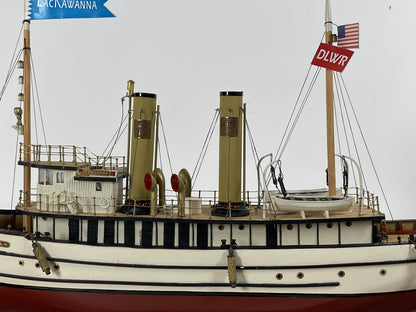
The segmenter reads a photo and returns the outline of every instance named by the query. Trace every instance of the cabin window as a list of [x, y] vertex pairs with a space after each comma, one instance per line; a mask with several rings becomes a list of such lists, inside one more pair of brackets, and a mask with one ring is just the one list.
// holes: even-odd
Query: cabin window
[[53, 171], [49, 169], [39, 169], [39, 177], [38, 175], [39, 180], [39, 184], [46, 185], [53, 185]]
[[96, 191], [102, 191], [102, 184], [100, 182], [96, 182]]
[[59, 183], [64, 183], [64, 176], [63, 172], [57, 172], [56, 175], [56, 182]]

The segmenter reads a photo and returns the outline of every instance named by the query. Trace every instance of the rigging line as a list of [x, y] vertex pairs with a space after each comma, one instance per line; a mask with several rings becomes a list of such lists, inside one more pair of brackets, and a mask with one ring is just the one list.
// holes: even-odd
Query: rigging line
[[14, 166], [12, 184], [11, 197], [10, 208], [13, 209], [13, 202], [15, 186], [16, 174], [17, 163], [18, 145], [19, 138], [19, 134], [17, 131], [16, 138], [16, 144], [15, 151]]
[[[358, 151], [358, 148], [354, 133], [353, 128], [350, 117], [347, 110], [346, 103], [344, 103], [344, 110], [346, 113], [346, 115], [353, 143], [354, 148], [357, 158], [359, 164], [361, 169], [363, 168], [360, 155]], [[363, 175], [363, 180], [365, 189], [368, 190], [367, 183], [365, 177], [365, 175]], [[357, 119], [356, 122], [358, 123]]]
[[276, 157], [279, 153], [284, 140], [287, 134], [287, 132], [291, 124], [292, 119], [295, 112], [301, 96], [306, 83], [310, 72], [312, 67], [311, 63], [305, 77], [301, 88], [298, 95], [293, 109], [287, 124], [283, 135], [277, 150], [276, 155]]
[[[192, 189], [194, 189], [195, 184], [204, 160], [206, 153], [208, 149], [209, 143], [210, 142], [215, 129], [216, 123], [217, 125], [219, 114], [220, 116], [219, 109], [217, 109], [211, 124], [211, 126], [207, 135], [206, 142], [204, 142], [203, 151], [202, 149], [200, 157], [202, 156], [201, 160], [200, 160], [198, 168], [196, 167], [195, 167], [191, 180], [194, 181], [192, 185]], [[195, 174], [195, 179], [194, 177]]]
[[[125, 130], [128, 125], [126, 123], [123, 129], [122, 127], [123, 125], [128, 116], [126, 115], [122, 121], [121, 119], [121, 122], [115, 133], [108, 144], [103, 154], [103, 158], [105, 153], [107, 153], [104, 158], [108, 158], [112, 153], [121, 136], [122, 136]], [[114, 138], [114, 142], [111, 147], [110, 149], [109, 147], [110, 145], [113, 140]]]
[[293, 122], [289, 133], [284, 144], [282, 149], [280, 153], [276, 159], [280, 159], [289, 141], [289, 140], [293, 133], [296, 125], [305, 106], [315, 84], [320, 72], [321, 68], [322, 67], [318, 67], [314, 75], [306, 93], [301, 105]]
[[9, 69], [7, 73], [5, 82], [2, 89], [0, 93], [0, 102], [2, 98], [9, 81], [10, 81], [11, 77], [11, 73], [12, 74], [23, 51], [24, 50], [20, 50], [16, 58], [14, 58], [16, 54], [21, 37], [21, 36], [23, 29], [23, 22], [22, 25], [20, 29], [17, 41], [12, 55], [12, 59], [10, 65], [9, 64]]
[[[258, 163], [259, 157], [258, 154], [257, 149], [254, 143], [254, 139], [252, 135], [251, 130], [249, 126], [247, 119], [246, 122], [246, 126], [249, 136], [250, 143], [252, 146], [253, 157], [256, 162], [256, 159]], [[255, 164], [256, 166], [257, 164], [257, 163]]]
[[31, 92], [30, 96], [32, 99], [33, 103], [32, 107], [33, 107], [34, 127], [35, 131], [36, 144], [39, 145], [38, 133], [37, 124], [36, 109], [36, 105], [32, 96], [34, 93], [34, 86], [35, 85], [31, 84]]
[[[32, 57], [32, 53], [30, 53], [31, 62], [33, 78], [34, 83], [34, 87], [36, 91], [37, 104], [38, 104], [40, 118], [42, 129], [44, 142], [46, 146], [47, 144], [45, 127], [44, 126], [43, 116], [41, 107], [39, 94], [37, 80], [36, 75], [33, 58]], [[35, 94], [32, 90], [32, 96], [34, 94]], [[33, 89], [33, 83], [32, 85], [32, 89]]]
[[289, 140], [293, 133], [297, 123], [301, 115], [310, 95], [314, 85], [315, 85], [318, 75], [319, 77], [320, 70], [320, 66], [315, 72], [315, 73], [310, 84], [300, 107], [294, 120], [288, 136], [281, 152], [280, 153], [279, 157], [280, 159], [282, 155], [289, 141]]
[[13, 60], [12, 61], [10, 68], [6, 76], [5, 82], [0, 93], [0, 102], [2, 98], [9, 83], [11, 79], [13, 73], [17, 66], [19, 60], [23, 51], [24, 50], [20, 50], [17, 57]]
[[[249, 136], [249, 138], [252, 154], [255, 168], [256, 168], [259, 161], [259, 158], [256, 146], [255, 147], [254, 139], [249, 126], [248, 122], [246, 120], [246, 125]], [[263, 170], [260, 164], [261, 173]], [[264, 197], [260, 196], [261, 199]], [[258, 204], [260, 204], [259, 202]]]
[[[173, 171], [171, 161], [170, 155], [167, 143], [166, 136], [162, 119], [162, 117], [161, 113], [159, 113], [161, 128], [162, 128], [162, 132], [165, 145], [165, 147], [169, 163], [171, 174], [173, 174]], [[159, 153], [160, 155], [161, 158], [161, 153]], [[160, 151], [160, 146], [159, 149]], [[160, 160], [161, 162], [161, 159]]]
[[[310, 64], [308, 71], [302, 84], [302, 85], [301, 89], [299, 93], [290, 117], [285, 130], [281, 141], [277, 150], [275, 160], [280, 158], [281, 157], [290, 137], [292, 133], [289, 134], [287, 139], [286, 140], [283, 148], [282, 151], [280, 150], [283, 142], [285, 139], [287, 132], [288, 129], [290, 125], [295, 111], [304, 88], [312, 67], [312, 64]], [[318, 76], [321, 68], [319, 66], [318, 68], [315, 72], [315, 75], [313, 79], [315, 79], [312, 86], [315, 84], [317, 76], [318, 73]], [[309, 97], [311, 90], [311, 84], [307, 93], [306, 99]], [[320, 42], [324, 40], [326, 33], [327, 32], [323, 32]], [[292, 126], [292, 130], [293, 128], [295, 126]]]
[[360, 132], [363, 141], [373, 169], [378, 183], [384, 199], [386, 203], [387, 208], [389, 212], [391, 219], [394, 220], [389, 204], [380, 180], [376, 169], [366, 141], [363, 134], [360, 124], [359, 124], [357, 115], [356, 115], [354, 107], [353, 107], [351, 99], [348, 92], [343, 78], [340, 74], [342, 82], [346, 91], [347, 96], [353, 113]]
[[[120, 133], [120, 130], [126, 117], [127, 116], [123, 116], [124, 114], [124, 104], [122, 101], [121, 110], [121, 116], [120, 123], [117, 128], [114, 134], [108, 143], [102, 154], [102, 158], [107, 158], [110, 154], [111, 156], [111, 151], [112, 151], [116, 143]], [[110, 146], [113, 141], [114, 139], [114, 142], [111, 148], [110, 147]]]
[[[163, 166], [161, 152], [158, 153], [159, 158], [159, 162], [160, 168], [163, 173], [164, 169], [163, 171]], [[161, 151], [160, 144], [160, 140], [157, 140], [157, 146], [156, 148], [160, 151]]]
[[[201, 168], [202, 168], [203, 161], [207, 152], [209, 144], [210, 140], [211, 141], [213, 133], [214, 133], [215, 127], [218, 120], [219, 114], [219, 109], [218, 112], [216, 115], [215, 123], [213, 125], [212, 129], [210, 129], [209, 137], [207, 138], [207, 142], [204, 147], [203, 154], [197, 170], [196, 173], [194, 170], [192, 177], [192, 181], [194, 181], [194, 183], [192, 185], [192, 189], [194, 188], [195, 184]], [[194, 175], [195, 173], [195, 177], [194, 179]]]
[[213, 131], [214, 123], [216, 124], [217, 116], [219, 113], [219, 109], [216, 109], [212, 120], [206, 137], [204, 141], [203, 146], [200, 153], [194, 169], [192, 175], [191, 180], [194, 180], [195, 173], [198, 171], [199, 172], [198, 166], [200, 166], [200, 164], [201, 158], [204, 153], [204, 149], [205, 149], [210, 136], [211, 136], [211, 132]]
[[[353, 127], [351, 121], [350, 116], [347, 109], [346, 103], [344, 100], [344, 110], [346, 113], [346, 115], [348, 123], [350, 129], [351, 137], [353, 141], [354, 148], [357, 159], [361, 169], [363, 172], [363, 168], [361, 159], [359, 151], [358, 152], [357, 141], [356, 143]], [[345, 83], [343, 83], [343, 86], [349, 99], [350, 106], [354, 114], [355, 115], [354, 110], [351, 100], [349, 97], [347, 89]], [[363, 176], [363, 180], [365, 189], [368, 191], [368, 187], [366, 179], [364, 173]], [[360, 125], [358, 120], [356, 116], [355, 117], [355, 120], [357, 125], [360, 130]], [[343, 82], [343, 78], [341, 74], [339, 76]], [[361, 136], [364, 142], [364, 138], [362, 134], [361, 133]]]
[[[119, 139], [123, 133], [127, 125], [121, 130], [122, 127], [124, 123], [128, 117], [128, 115], [127, 113], [124, 117], [124, 107], [122, 103], [122, 111], [120, 123], [116, 130], [114, 134], [107, 145], [103, 153], [102, 154], [102, 158], [107, 158], [112, 152]], [[114, 142], [110, 149], [110, 146], [112, 142], [113, 142], [114, 139]]]
[[[335, 79], [337, 91], [339, 106], [341, 119], [343, 127], [345, 140], [349, 156], [352, 157], [349, 140], [348, 138], [344, 115], [342, 108], [342, 104], [341, 103], [343, 103], [345, 108], [345, 102], [344, 93], [342, 92], [342, 88], [340, 82], [339, 76], [338, 72], [335, 76]], [[355, 172], [354, 170], [351, 170], [352, 172], [355, 185], [357, 185], [357, 181], [356, 177]], [[349, 160], [350, 164], [351, 164], [351, 168], [354, 168], [352, 160]], [[345, 112], [346, 115], [349, 112]], [[342, 98], [342, 102], [341, 101]]]
[[[339, 154], [342, 155], [342, 152], [340, 138], [339, 129], [337, 112], [337, 108], [334, 101], [333, 105], [334, 109], [334, 113], [336, 129], [337, 139]], [[336, 83], [336, 75], [332, 75], [335, 79], [335, 92], [338, 99], [338, 102], [340, 102], [340, 98], [339, 93], [338, 86]], [[342, 112], [339, 113], [342, 114]], [[334, 98], [335, 100], [335, 97]]]
[[114, 143], [113, 145], [107, 154], [108, 155], [104, 158], [108, 158], [112, 153], [121, 136], [123, 135], [125, 131], [128, 126], [128, 125], [127, 123], [116, 138]]
[[[302, 101], [302, 103], [297, 113], [295, 118], [292, 123], [291, 128], [288, 135], [287, 136], [284, 144], [279, 154], [276, 155], [275, 160], [281, 158], [294, 131], [296, 125], [305, 106], [308, 100], [314, 86], [321, 70], [321, 67], [317, 67], [309, 85], [305, 95]], [[271, 179], [271, 175], [269, 173], [268, 178], [266, 184], [269, 185]]]

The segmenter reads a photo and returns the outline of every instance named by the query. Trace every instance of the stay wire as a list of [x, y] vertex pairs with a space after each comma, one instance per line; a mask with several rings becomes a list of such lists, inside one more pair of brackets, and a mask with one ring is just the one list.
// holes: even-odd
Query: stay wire
[[37, 124], [36, 104], [32, 96], [34, 93], [34, 84], [31, 84], [31, 94], [29, 95], [31, 98], [32, 102], [33, 116], [34, 124], [35, 136], [36, 144], [39, 145], [38, 131]]
[[[159, 113], [160, 115], [160, 123], [163, 136], [164, 143], [168, 160], [170, 168], [171, 174], [173, 174], [172, 163], [171, 164], [171, 159], [167, 143], [166, 135], [164, 127], [161, 113]], [[161, 162], [161, 153], [159, 153], [160, 157], [160, 164]], [[160, 152], [160, 148], [159, 146], [159, 150]], [[158, 142], [160, 141], [159, 139]]]
[[[124, 103], [122, 103], [121, 108], [122, 109], [120, 123], [111, 139], [110, 140], [102, 154], [103, 159], [104, 158], [108, 158], [111, 154], [114, 149], [115, 145], [117, 144], [120, 137], [121, 137], [125, 130], [127, 126], [127, 123], [125, 126], [122, 131], [122, 127], [128, 117], [128, 114], [124, 115]], [[114, 142], [114, 143], [111, 142], [115, 141]]]
[[[310, 64], [306, 75], [303, 82], [293, 109], [289, 119], [287, 125], [276, 153], [275, 160], [280, 159], [287, 144], [290, 137], [293, 132], [294, 126], [292, 123], [292, 119], [297, 107], [302, 94], [309, 76], [312, 66], [312, 64]], [[319, 66], [315, 72], [314, 79], [311, 79], [314, 81], [313, 84], [310, 84], [309, 87], [307, 94], [304, 99], [303, 104], [304, 107], [304, 103], [306, 103], [306, 99], [308, 98], [312, 88], [310, 87], [315, 84], [317, 76], [318, 73], [318, 76], [321, 68]], [[322, 42], [325, 37], [325, 32], [323, 32], [320, 42]], [[291, 130], [288, 136], [287, 137], [287, 133], [290, 126]], [[282, 150], [281, 149], [283, 142], [284, 141], [285, 141], [285, 145], [284, 143]], [[296, 124], [296, 122], [293, 123]], [[299, 112], [298, 115], [299, 117]]]
[[204, 142], [196, 164], [192, 174], [191, 180], [193, 181], [192, 188], [193, 189], [195, 184], [201, 168], [210, 142], [219, 116], [219, 109], [216, 109], [212, 120], [206, 137]]
[[282, 149], [279, 154], [277, 154], [275, 159], [280, 159], [292, 135], [299, 119], [308, 100], [314, 86], [319, 75], [321, 69], [322, 68], [318, 67], [315, 72], [313, 77], [304, 97], [301, 105], [297, 113], [295, 118], [292, 123], [291, 127], [284, 144]]
[[310, 65], [307, 73], [304, 79], [302, 86], [300, 90], [293, 109], [292, 110], [291, 114], [288, 121], [283, 135], [277, 150], [276, 155], [276, 157], [279, 153], [284, 140], [287, 134], [289, 128], [291, 124], [294, 113], [295, 115], [296, 109], [298, 104], [304, 88], [308, 78], [310, 72], [312, 67], [312, 65]]
[[13, 203], [15, 186], [16, 174], [17, 164], [17, 160], [19, 141], [19, 134], [17, 131], [16, 136], [15, 154], [14, 161], [14, 166], [12, 183], [11, 198], [10, 204], [10, 208], [13, 209]]
[[[36, 74], [32, 53], [30, 53], [30, 57], [31, 59], [33, 79], [32, 89], [33, 91], [33, 86], [36, 92], [33, 92], [32, 90], [32, 95], [35, 94], [36, 94], [37, 104], [39, 109], [39, 113], [42, 129], [44, 144], [47, 145], [46, 134], [43, 118], [40, 99], [38, 86], [37, 81]], [[37, 132], [36, 135], [37, 137]]]
[[[349, 128], [351, 135], [355, 152], [355, 154], [357, 157], [358, 162], [362, 172], [363, 168], [362, 163], [360, 155], [354, 133], [353, 127], [351, 121], [350, 116], [348, 113], [347, 106], [346, 108], [346, 103], [344, 103], [344, 110], [345, 110]], [[363, 175], [363, 180], [365, 189], [368, 190], [366, 179], [364, 173]], [[357, 119], [356, 122], [358, 123]]]
[[[352, 157], [350, 146], [350, 143], [348, 137], [343, 110], [342, 107], [343, 105], [345, 108], [345, 100], [341, 85], [340, 84], [339, 74], [335, 74], [335, 82], [337, 93], [339, 108], [339, 112], [341, 119], [343, 127], [343, 131], [345, 139], [347, 149], [349, 157]], [[357, 184], [356, 176], [354, 170], [352, 170], [353, 177], [355, 185]], [[352, 160], [349, 160], [350, 164], [351, 164], [351, 168], [354, 168]], [[348, 115], [348, 111], [345, 111], [345, 115]]]
[[17, 41], [13, 52], [12, 57], [6, 77], [5, 82], [0, 93], [0, 102], [2, 98], [9, 82], [20, 58], [24, 50], [20, 49], [16, 57], [16, 52], [18, 49], [19, 44], [21, 37], [23, 29], [23, 23], [20, 29]]
[[356, 115], [354, 107], [353, 107], [351, 99], [347, 90], [346, 85], [342, 76], [343, 75], [340, 75], [341, 79], [342, 82], [346, 91], [347, 96], [353, 113], [360, 132], [363, 141], [373, 169], [377, 180], [384, 199], [385, 200], [388, 211], [392, 220], [394, 220], [393, 215], [391, 211], [390, 206], [389, 204], [380, 180], [371, 155], [366, 141], [364, 137], [363, 132], [359, 123], [357, 115]]

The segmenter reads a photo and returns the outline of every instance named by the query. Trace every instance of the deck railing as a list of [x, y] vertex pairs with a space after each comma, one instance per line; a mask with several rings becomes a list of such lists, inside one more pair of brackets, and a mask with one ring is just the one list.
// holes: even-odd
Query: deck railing
[[[110, 156], [106, 157], [97, 155], [88, 150], [86, 147], [80, 147], [69, 145], [30, 145], [30, 163], [37, 163], [52, 164], [73, 165], [77, 166], [82, 165], [113, 170], [125, 170], [126, 166], [126, 156]], [[23, 161], [25, 151], [24, 146], [21, 142], [19, 150], [19, 161]]]
[[[33, 204], [41, 211], [66, 214], [103, 215], [115, 215], [124, 205], [125, 199], [121, 196], [117, 198], [113, 197], [107, 198], [70, 196], [64, 192], [58, 194], [44, 195], [32, 193]], [[184, 218], [190, 218], [194, 216], [203, 214], [211, 218], [210, 208], [218, 203], [218, 191], [200, 190], [193, 190], [191, 199], [188, 199]], [[232, 216], [231, 210], [245, 209], [248, 210], [248, 218], [254, 217], [265, 219], [276, 219], [274, 211], [271, 206], [263, 202], [263, 191], [260, 195], [261, 202], [257, 203], [257, 191], [247, 191], [246, 196], [247, 200], [246, 205], [239, 208], [229, 206], [222, 209], [230, 210], [226, 217]], [[166, 203], [163, 207], [158, 205], [157, 209], [160, 216], [175, 218], [179, 217], [177, 194], [172, 190], [166, 190]], [[380, 212], [378, 197], [366, 191], [365, 197], [361, 199], [365, 209], [369, 210], [373, 213]], [[23, 207], [22, 200], [23, 196], [21, 191], [19, 206]], [[131, 208], [130, 215], [135, 216], [137, 211]], [[356, 202], [359, 203], [358, 189], [356, 192]], [[149, 206], [141, 206], [149, 208]]]

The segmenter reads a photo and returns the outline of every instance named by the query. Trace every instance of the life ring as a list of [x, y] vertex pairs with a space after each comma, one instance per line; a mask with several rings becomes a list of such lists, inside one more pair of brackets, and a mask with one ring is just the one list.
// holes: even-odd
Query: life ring
[[100, 206], [105, 209], [107, 209], [110, 205], [110, 200], [107, 198], [101, 198], [100, 201]]

